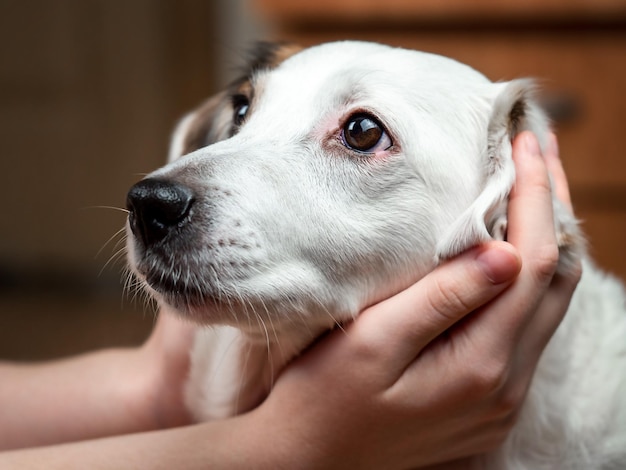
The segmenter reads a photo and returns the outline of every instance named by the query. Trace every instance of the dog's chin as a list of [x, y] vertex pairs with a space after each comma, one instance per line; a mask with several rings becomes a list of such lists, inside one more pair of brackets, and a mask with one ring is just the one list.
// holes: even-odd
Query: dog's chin
[[251, 340], [258, 340], [264, 343], [271, 342], [297, 341], [308, 343], [325, 331], [339, 325], [342, 319], [328, 315], [326, 308], [313, 308], [309, 305], [306, 309], [306, 314], [294, 314], [294, 304], [273, 299], [250, 298], [242, 296], [228, 296], [222, 293], [217, 294], [207, 290], [202, 290], [177, 282], [160, 274], [141, 274], [135, 270], [137, 276], [141, 279], [148, 292], [157, 302], [162, 309], [183, 319], [201, 326], [227, 325], [239, 329]]
[[225, 308], [221, 306], [221, 302], [211, 297], [191, 297], [187, 295], [182, 295], [178, 293], [168, 293], [156, 292], [151, 288], [153, 297], [156, 299], [160, 307], [176, 315], [186, 321], [189, 321], [200, 326], [208, 326], [229, 324], [233, 327], [233, 318], [226, 319], [224, 314]]

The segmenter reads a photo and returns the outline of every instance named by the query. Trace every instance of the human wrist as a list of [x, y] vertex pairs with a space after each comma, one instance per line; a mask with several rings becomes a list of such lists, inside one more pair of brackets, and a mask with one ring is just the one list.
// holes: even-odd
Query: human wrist
[[159, 412], [158, 374], [152, 360], [145, 352], [143, 348], [125, 348], [104, 350], [98, 353], [102, 358], [100, 362], [106, 366], [102, 371], [105, 382], [103, 385], [108, 391], [109, 400], [119, 412], [119, 429], [112, 434], [122, 434], [155, 430], [168, 427], [168, 417]]
[[134, 351], [135, 371], [137, 375], [137, 385], [131, 392], [129, 398], [146, 418], [148, 429], [162, 429], [191, 424], [191, 417], [184, 404], [184, 381], [181, 377], [186, 375], [186, 369], [179, 372], [181, 379], [174, 379], [164, 366], [164, 359], [160, 350], [149, 342]]
[[255, 409], [235, 419], [242, 418], [240, 425], [242, 441], [247, 442], [245, 452], [253, 457], [254, 468], [271, 470], [285, 470], [296, 468], [303, 470], [316, 470], [322, 468], [329, 470], [352, 468], [368, 468], [361, 465], [354, 465], [354, 461], [350, 462], [350, 451], [342, 447], [341, 442], [331, 435], [331, 426], [326, 416], [304, 413], [303, 404], [300, 400], [291, 400], [289, 396], [293, 389], [288, 390], [280, 390], [277, 396], [270, 395], [267, 400]]

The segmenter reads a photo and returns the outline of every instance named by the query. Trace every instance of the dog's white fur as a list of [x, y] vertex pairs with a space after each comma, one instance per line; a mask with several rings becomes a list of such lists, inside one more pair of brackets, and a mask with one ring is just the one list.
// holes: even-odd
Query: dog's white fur
[[[495, 84], [467, 66], [439, 56], [368, 43], [342, 42], [317, 46], [295, 54], [273, 68], [254, 70], [250, 83], [254, 91], [245, 123], [229, 138], [233, 109], [222, 94], [209, 103], [211, 114], [192, 113], [179, 124], [171, 146], [171, 163], [149, 176], [187, 183], [197, 191], [195, 239], [166, 259], [147, 256], [130, 237], [129, 260], [141, 280], [151, 269], [201, 293], [202, 300], [148, 288], [164, 307], [212, 328], [199, 328], [193, 351], [186, 401], [198, 421], [231, 416], [256, 406], [267, 395], [277, 370], [322, 332], [350, 319], [367, 306], [388, 297], [420, 279], [440, 261], [493, 237], [502, 239], [506, 230], [506, 200], [515, 179], [510, 140], [521, 130], [530, 129], [543, 141], [548, 129], [546, 119], [534, 103], [532, 82], [523, 80]], [[565, 320], [543, 354], [519, 421], [502, 449], [476, 461], [480, 469], [626, 469], [626, 320], [623, 288], [585, 260], [583, 276]], [[356, 111], [366, 111], [381, 120], [394, 146], [364, 156], [345, 147], [341, 137], [342, 125]], [[575, 220], [558, 206], [555, 211], [561, 244], [561, 269], [567, 270], [583, 250]], [[205, 145], [184, 156], [185, 140], [200, 118], [207, 121]]]

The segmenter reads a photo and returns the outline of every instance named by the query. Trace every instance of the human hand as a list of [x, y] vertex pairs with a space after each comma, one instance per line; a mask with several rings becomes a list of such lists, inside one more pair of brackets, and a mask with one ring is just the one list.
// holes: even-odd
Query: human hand
[[581, 273], [577, 271], [564, 276], [555, 275], [558, 257], [547, 168], [552, 172], [557, 194], [569, 205], [567, 185], [557, 154], [555, 138], [542, 160], [535, 137], [525, 132], [514, 141], [514, 158], [518, 175], [510, 200], [508, 233], [509, 243], [493, 242], [477, 247], [442, 265], [410, 288], [368, 309], [342, 331], [334, 331], [285, 370], [265, 403], [253, 412], [261, 420], [260, 433], [271, 436], [277, 451], [287, 454], [296, 447], [302, 456], [299, 467], [332, 468], [412, 468], [458, 460], [451, 466], [463, 468], [463, 458], [488, 451], [501, 444], [513, 426], [542, 351], [562, 319]]

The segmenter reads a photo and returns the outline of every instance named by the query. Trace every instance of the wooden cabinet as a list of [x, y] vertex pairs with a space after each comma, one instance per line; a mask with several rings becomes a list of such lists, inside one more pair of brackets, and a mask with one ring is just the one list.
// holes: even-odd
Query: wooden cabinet
[[560, 0], [519, 2], [511, 0], [492, 2], [485, 0], [451, 0], [444, 2], [433, 0], [358, 0], [299, 2], [284, 0], [256, 0], [254, 5], [272, 27], [277, 39], [287, 39], [306, 45], [340, 39], [365, 39], [442, 54], [462, 61], [481, 71], [493, 80], [503, 80], [521, 77], [534, 77], [540, 81], [548, 108], [553, 112], [563, 160], [569, 179], [576, 211], [590, 240], [591, 252], [602, 267], [626, 279], [626, 152], [625, 127], [626, 107], [626, 2], [615, 0], [582, 0], [574, 2]]
[[120, 231], [99, 253], [99, 248], [125, 224], [125, 212], [99, 208], [103, 206], [124, 207], [126, 191], [145, 173], [165, 163], [170, 132], [179, 116], [215, 90], [215, 3], [202, 0], [134, 0], [129, 2], [102, 0], [35, 0], [27, 1], [0, 1], [0, 199], [2, 206], [0, 221], [0, 358], [33, 359], [57, 356], [104, 346], [139, 344], [153, 325], [150, 306], [144, 310], [140, 295], [136, 303], [132, 290], [127, 299], [122, 295], [123, 237]]
[[101, 206], [124, 207], [126, 191], [141, 175], [165, 163], [170, 132], [176, 119], [214, 89], [211, 26], [213, 7], [203, 0], [137, 0], [126, 2], [68, 0], [64, 1], [37, 0], [33, 2], [0, 2], [0, 134], [2, 145], [0, 160], [0, 200], [4, 202], [0, 226], [0, 269], [33, 271], [42, 270], [95, 270], [94, 278], [106, 260], [94, 259], [99, 247], [124, 224], [125, 214], [121, 211], [94, 209]]

